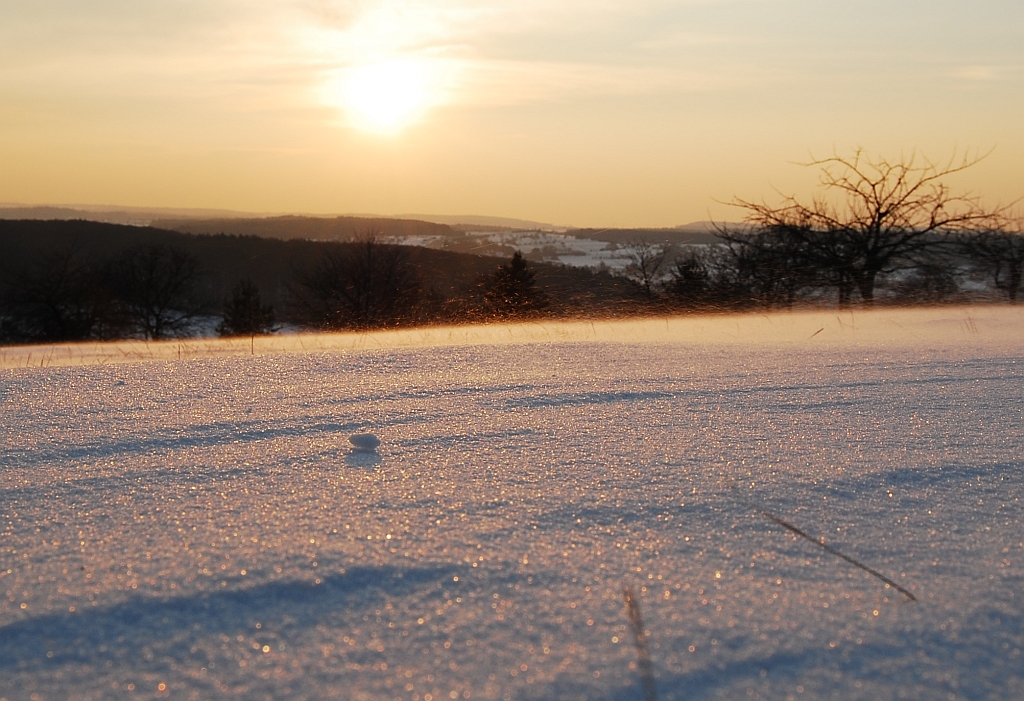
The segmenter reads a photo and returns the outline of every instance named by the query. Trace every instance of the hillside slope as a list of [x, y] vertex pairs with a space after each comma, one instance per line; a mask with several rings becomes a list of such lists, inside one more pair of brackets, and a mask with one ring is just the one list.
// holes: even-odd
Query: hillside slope
[[[200, 267], [199, 294], [212, 309], [217, 309], [239, 280], [247, 277], [257, 282], [263, 294], [286, 318], [290, 304], [290, 288], [294, 285], [297, 272], [313, 266], [325, 253], [343, 248], [345, 243], [232, 235], [200, 235], [149, 227], [139, 227], [84, 221], [0, 220], [0, 290], [15, 282], [20, 274], [47, 252], [71, 252], [82, 261], [98, 264], [130, 246], [167, 245], [187, 252], [197, 259]], [[539, 263], [533, 264], [538, 284], [551, 297], [552, 313], [561, 315], [613, 313], [629, 308], [636, 290], [630, 282], [604, 273], [558, 265]], [[505, 263], [504, 259], [418, 247], [402, 246], [402, 252], [418, 269], [427, 289], [446, 298], [465, 294], [479, 277]]]

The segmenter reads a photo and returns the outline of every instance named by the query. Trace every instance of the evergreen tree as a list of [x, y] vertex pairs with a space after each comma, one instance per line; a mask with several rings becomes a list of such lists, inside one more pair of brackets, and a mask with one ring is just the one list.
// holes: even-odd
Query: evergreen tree
[[516, 251], [509, 263], [500, 266], [491, 274], [483, 276], [478, 285], [481, 294], [484, 312], [490, 317], [507, 318], [533, 315], [545, 309], [549, 303], [547, 295], [536, 286], [535, 272], [529, 269], [526, 261], [520, 252]]
[[216, 329], [221, 336], [250, 336], [270, 333], [274, 330], [275, 314], [272, 306], [262, 304], [258, 287], [250, 279], [243, 279], [234, 287], [231, 299], [225, 304], [221, 322]]
[[685, 308], [692, 308], [710, 303], [710, 293], [712, 282], [707, 261], [698, 253], [691, 249], [687, 249], [681, 256], [676, 259], [671, 270], [672, 279], [669, 285], [669, 290], [675, 297], [678, 303]]

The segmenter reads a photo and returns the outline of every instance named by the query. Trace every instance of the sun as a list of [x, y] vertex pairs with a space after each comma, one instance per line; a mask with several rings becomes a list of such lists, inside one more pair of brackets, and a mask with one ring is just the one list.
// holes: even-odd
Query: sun
[[350, 115], [355, 126], [372, 131], [391, 133], [398, 131], [420, 118], [428, 106], [429, 96], [427, 71], [419, 62], [408, 60], [397, 60], [358, 67], [348, 71], [339, 86], [342, 105]]

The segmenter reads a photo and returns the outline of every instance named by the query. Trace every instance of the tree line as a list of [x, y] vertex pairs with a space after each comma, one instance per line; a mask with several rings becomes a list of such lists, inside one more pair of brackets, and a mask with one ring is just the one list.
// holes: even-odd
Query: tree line
[[1021, 218], [1008, 207], [985, 208], [978, 197], [952, 194], [946, 179], [978, 163], [976, 157], [938, 165], [912, 157], [893, 162], [856, 153], [850, 159], [837, 156], [809, 164], [821, 168], [821, 194], [808, 204], [790, 197], [775, 205], [737, 200], [732, 203], [746, 214], [743, 224], [718, 227], [718, 243], [673, 247], [637, 240], [625, 245], [628, 264], [620, 274], [527, 261], [518, 251], [508, 260], [382, 243], [370, 230], [345, 243], [269, 239], [252, 236], [201, 235], [83, 221], [0, 221], [0, 343], [44, 342], [124, 338], [162, 339], [195, 333], [200, 328], [223, 335], [263, 334], [285, 327], [324, 330], [389, 328], [414, 325], [532, 318], [739, 310], [812, 304], [873, 306], [878, 300], [914, 303], [961, 299], [971, 285], [976, 299], [989, 293], [1015, 303], [1020, 295], [1024, 252]]
[[131, 337], [157, 340], [193, 334], [202, 327], [224, 336], [263, 334], [287, 327], [321, 330], [388, 328], [435, 323], [453, 323], [532, 318], [546, 314], [566, 314], [571, 309], [593, 309], [609, 299], [622, 298], [623, 282], [605, 274], [546, 266], [544, 286], [537, 284], [537, 271], [518, 252], [507, 261], [381, 243], [371, 231], [346, 243], [272, 241], [250, 237], [207, 237], [84, 222], [0, 222], [0, 248], [7, 253], [0, 268], [0, 343], [100, 340]]
[[329, 251], [314, 264], [296, 273], [293, 291], [292, 308], [305, 327], [329, 330], [383, 328], [442, 322], [469, 322], [522, 319], [536, 317], [546, 312], [549, 306], [548, 294], [537, 285], [535, 273], [518, 251], [505, 263], [488, 272], [479, 274], [471, 285], [452, 296], [444, 296], [427, 286], [420, 270], [409, 262], [409, 247], [380, 244], [372, 234], [362, 237], [345, 247]]
[[153, 245], [131, 248], [97, 264], [75, 249], [42, 251], [8, 279], [4, 292], [0, 317], [0, 338], [6, 341], [55, 341], [118, 338], [132, 336], [156, 339], [184, 334], [201, 310], [194, 288], [197, 270], [196, 259], [182, 251], [166, 246]]
[[976, 292], [992, 289], [1012, 303], [1020, 297], [1024, 250], [1022, 219], [1010, 206], [986, 207], [978, 196], [954, 194], [947, 183], [949, 178], [977, 164], [982, 159], [966, 157], [938, 164], [913, 156], [895, 161], [868, 157], [859, 150], [850, 157], [836, 156], [806, 164], [820, 168], [820, 190], [809, 204], [787, 196], [779, 205], [735, 199], [732, 204], [745, 214], [743, 224], [718, 227], [719, 245], [686, 248], [682, 253], [636, 240], [628, 248], [630, 263], [626, 270], [651, 301], [675, 307], [729, 309], [752, 307], [791, 307], [799, 303], [874, 306], [883, 283], [888, 299], [902, 303], [931, 302], [964, 298], [965, 287], [973, 286]]

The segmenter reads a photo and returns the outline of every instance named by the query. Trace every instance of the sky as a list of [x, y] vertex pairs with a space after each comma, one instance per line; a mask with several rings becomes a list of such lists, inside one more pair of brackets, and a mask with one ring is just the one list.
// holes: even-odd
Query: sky
[[520, 218], [576, 226], [672, 226], [705, 219], [738, 220], [733, 198], [774, 201], [780, 193], [810, 196], [818, 174], [801, 162], [860, 149], [894, 159], [916, 152], [939, 162], [964, 151], [990, 155], [949, 183], [957, 190], [976, 193], [993, 205], [1024, 197], [1024, 4], [1017, 0], [859, 0], [483, 0], [3, 0], [0, 4], [0, 203], [219, 208], [272, 213], [474, 214]]

